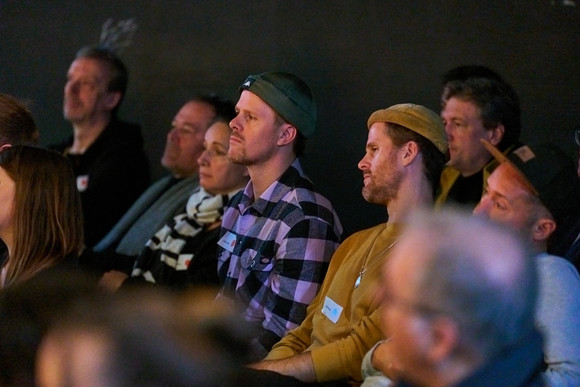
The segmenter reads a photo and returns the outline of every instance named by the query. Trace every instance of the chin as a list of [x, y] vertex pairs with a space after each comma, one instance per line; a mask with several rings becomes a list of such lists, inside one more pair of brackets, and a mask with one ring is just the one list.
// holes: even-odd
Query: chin
[[216, 194], [214, 193], [217, 191], [210, 186], [204, 185], [205, 184], [200, 184], [200, 188], [201, 187], [209, 194], [215, 196]]
[[237, 154], [231, 155], [228, 154], [228, 159], [233, 163], [245, 165], [244, 162], [245, 161], [243, 157], [241, 157], [238, 155]]

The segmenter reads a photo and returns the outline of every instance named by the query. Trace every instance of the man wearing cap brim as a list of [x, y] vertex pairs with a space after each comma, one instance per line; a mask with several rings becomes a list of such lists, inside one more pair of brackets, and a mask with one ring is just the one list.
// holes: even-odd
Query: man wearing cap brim
[[291, 331], [274, 347], [265, 360], [251, 366], [293, 377], [303, 382], [343, 381], [345, 385], [361, 383], [361, 361], [365, 353], [383, 337], [379, 325], [378, 301], [375, 290], [383, 262], [388, 258], [390, 248], [400, 239], [403, 219], [410, 210], [420, 207], [429, 207], [433, 206], [434, 190], [444, 164], [447, 147], [444, 130], [439, 116], [425, 107], [412, 104], [400, 104], [373, 112], [368, 121], [368, 138], [365, 155], [358, 165], [363, 174], [363, 197], [369, 202], [387, 207], [389, 218], [388, 222], [354, 234], [344, 241], [333, 255], [327, 275], [320, 291], [309, 307], [306, 319], [297, 329]]
[[306, 309], [316, 294], [327, 270], [329, 260], [342, 239], [342, 226], [329, 200], [316, 191], [312, 183], [304, 173], [298, 158], [304, 148], [305, 139], [314, 132], [316, 125], [316, 107], [310, 90], [304, 82], [292, 74], [279, 72], [269, 72], [247, 77], [240, 89], [241, 93], [236, 106], [237, 115], [230, 123], [232, 131], [228, 156], [233, 162], [246, 165], [251, 179], [244, 190], [232, 198], [224, 213], [218, 246], [218, 269], [221, 287], [218, 299], [233, 301], [243, 310], [244, 319], [257, 325], [257, 333], [252, 343], [252, 350], [256, 359], [262, 359], [275, 343], [289, 330], [299, 326], [306, 314]]
[[544, 360], [547, 366], [543, 376], [548, 385], [558, 386], [569, 385], [580, 385], [580, 277], [576, 269], [565, 259], [546, 253], [549, 242], [557, 228], [566, 223], [568, 219], [578, 219], [580, 190], [572, 161], [558, 148], [550, 144], [531, 144], [523, 146], [506, 156], [488, 142], [483, 142], [484, 146], [489, 150], [500, 164], [490, 175], [487, 182], [487, 190], [473, 213], [509, 226], [518, 231], [529, 244], [535, 253], [539, 277], [539, 295], [536, 313], [536, 324], [545, 337]]

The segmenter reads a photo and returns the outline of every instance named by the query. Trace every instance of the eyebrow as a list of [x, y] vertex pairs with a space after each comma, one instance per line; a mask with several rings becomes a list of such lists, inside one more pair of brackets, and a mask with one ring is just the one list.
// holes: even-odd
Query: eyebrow
[[258, 116], [260, 115], [259, 110], [256, 109], [251, 106], [247, 106], [242, 108], [238, 105], [235, 106], [235, 111], [239, 114], [243, 112], [244, 113], [249, 113], [249, 114]]
[[500, 198], [498, 199], [503, 199], [509, 202], [510, 202], [510, 199], [505, 195], [497, 191], [489, 191], [489, 188], [487, 192], [494, 200]]
[[[507, 196], [507, 195], [496, 190], [497, 191], [490, 192], [489, 187], [489, 185], [487, 191], [490, 196], [492, 196], [493, 201], [494, 200], [502, 199], [504, 200], [510, 204], [510, 206], [513, 206], [515, 202], [519, 201], [521, 200], [526, 201], [530, 198], [529, 197], [521, 195], [516, 196], [511, 198]], [[530, 197], [534, 196], [534, 194], [528, 191], [526, 187], [522, 184], [518, 183], [524, 190], [525, 194], [529, 195]]]

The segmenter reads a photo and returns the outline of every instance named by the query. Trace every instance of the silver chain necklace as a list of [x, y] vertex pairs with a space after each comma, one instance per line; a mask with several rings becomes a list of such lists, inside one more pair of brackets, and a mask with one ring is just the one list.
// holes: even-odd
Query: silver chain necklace
[[[400, 238], [397, 238], [396, 240], [392, 242], [389, 246], [384, 249], [369, 262], [367, 266], [366, 262], [367, 260], [366, 258], [365, 261], [359, 273], [359, 275], [356, 280], [354, 286], [355, 290], [359, 286], [362, 280], [363, 275], [366, 273], [367, 269], [371, 267], [381, 256], [391, 249]], [[368, 259], [368, 254], [367, 257]]]

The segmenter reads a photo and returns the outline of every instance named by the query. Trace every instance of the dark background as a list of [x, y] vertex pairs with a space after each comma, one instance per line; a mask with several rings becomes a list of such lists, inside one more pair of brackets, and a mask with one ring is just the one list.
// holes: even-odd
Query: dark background
[[28, 100], [39, 125], [42, 145], [58, 141], [71, 133], [70, 125], [62, 119], [61, 104], [66, 71], [80, 46], [98, 43], [103, 23], [110, 18], [116, 21], [133, 18], [139, 26], [131, 45], [121, 55], [130, 70], [129, 90], [120, 114], [123, 118], [141, 123], [155, 179], [164, 173], [159, 163], [167, 130], [174, 115], [186, 100], [198, 92], [215, 91], [233, 99], [237, 98], [237, 88], [248, 74], [272, 70], [288, 71], [297, 74], [311, 86], [318, 102], [319, 118], [318, 130], [309, 141], [303, 163], [308, 175], [333, 202], [348, 233], [385, 220], [385, 209], [365, 202], [360, 195], [362, 180], [356, 164], [363, 154], [366, 137], [366, 119], [374, 110], [403, 102], [419, 103], [439, 112], [440, 76], [447, 70], [460, 64], [484, 64], [500, 72], [520, 93], [523, 116], [523, 141], [554, 141], [574, 156], [572, 130], [580, 121], [580, 1], [531, 0], [327, 1], [260, 0], [256, 1], [133, 0], [61, 1], [0, 0], [0, 91]]

